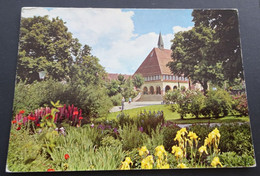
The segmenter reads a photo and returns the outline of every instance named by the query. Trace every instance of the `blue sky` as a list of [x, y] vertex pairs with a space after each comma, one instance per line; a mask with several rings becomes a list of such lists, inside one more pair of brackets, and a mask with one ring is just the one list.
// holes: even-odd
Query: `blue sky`
[[154, 10], [148, 9], [124, 9], [121, 11], [132, 11], [134, 12], [134, 16], [132, 18], [135, 28], [134, 32], [140, 35], [143, 34], [150, 32], [155, 32], [159, 33], [161, 31], [162, 35], [167, 34], [172, 32], [172, 27], [175, 26], [180, 26], [184, 27], [193, 26], [192, 18], [191, 14], [193, 10], [186, 10], [178, 9], [180, 10], [166, 9], [152, 9]]
[[22, 9], [22, 17], [42, 16], [49, 15], [50, 19], [58, 16], [65, 21], [69, 31], [78, 39], [82, 45], [87, 44], [92, 48], [92, 54], [98, 57], [102, 66], [104, 67], [107, 72], [112, 73], [133, 74], [149, 53], [154, 47], [157, 47], [158, 36], [161, 31], [165, 48], [170, 50], [171, 43], [170, 41], [174, 38], [174, 34], [180, 31], [185, 31], [191, 29], [193, 25], [191, 14], [193, 10], [169, 9], [106, 9], [84, 8], [53, 8], [31, 7]]

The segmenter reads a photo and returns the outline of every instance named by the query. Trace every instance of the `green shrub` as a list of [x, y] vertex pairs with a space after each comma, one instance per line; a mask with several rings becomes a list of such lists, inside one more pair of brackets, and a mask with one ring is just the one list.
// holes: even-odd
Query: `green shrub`
[[190, 101], [191, 99], [190, 103], [189, 112], [194, 116], [197, 118], [202, 114], [202, 111], [205, 107], [205, 97], [201, 91], [190, 91], [189, 95], [190, 97]]
[[112, 106], [112, 102], [111, 101], [106, 93], [105, 89], [101, 87], [95, 86], [90, 85], [86, 87], [87, 86], [77, 85], [73, 85], [69, 84], [69, 85], [62, 100], [63, 100], [68, 104], [73, 104], [82, 110], [85, 116], [95, 118], [97, 118], [101, 116], [106, 116]]
[[233, 124], [222, 124], [219, 128], [220, 134], [221, 134], [219, 147], [222, 152], [229, 152], [233, 151], [237, 153], [239, 155], [245, 154], [249, 155], [253, 157], [254, 156], [254, 152], [252, 142], [250, 127], [250, 125], [246, 123], [242, 124], [235, 123]]
[[143, 111], [136, 117], [134, 117], [134, 120], [138, 127], [142, 129], [140, 130], [150, 135], [152, 135], [151, 134], [153, 130], [155, 131], [157, 127], [165, 122], [164, 115], [162, 111], [154, 112], [156, 111], [150, 112], [152, 111], [146, 112], [148, 111]]
[[[92, 128], [89, 126], [85, 126], [81, 128], [66, 127], [68, 135], [66, 136], [61, 136], [57, 142], [57, 146], [54, 150], [52, 156], [55, 166], [54, 165], [55, 170], [63, 170], [63, 164], [66, 163], [68, 164], [68, 170], [73, 170], [77, 171], [82, 170], [114, 170], [118, 169], [125, 156], [125, 151], [124, 153], [122, 149], [122, 145], [112, 146], [105, 145], [105, 146], [98, 145], [97, 143], [104, 144], [104, 136], [101, 130], [99, 130], [96, 128]], [[65, 154], [69, 154], [70, 158], [67, 160], [63, 159]]]
[[136, 117], [131, 117], [128, 115], [123, 113], [123, 112], [117, 115], [117, 126], [121, 126], [122, 127], [125, 125], [130, 125], [134, 124], [137, 125], [137, 126], [141, 132], [144, 132], [148, 134], [149, 135], [151, 135], [152, 131], [152, 130], [156, 130], [157, 126], [163, 124], [165, 120], [164, 117], [164, 115], [162, 111], [158, 111], [157, 114], [154, 110], [154, 112], [143, 110], [145, 111], [141, 111]]
[[143, 135], [146, 137], [143, 140], [143, 146], [146, 146], [149, 151], [153, 151], [156, 147], [160, 145], [164, 145], [164, 128], [162, 129], [161, 130], [159, 126], [157, 126], [156, 130], [152, 130], [151, 135], [151, 137], [147, 135]]
[[108, 146], [117, 147], [122, 145], [122, 144], [120, 140], [114, 138], [113, 136], [108, 135], [104, 137], [103, 137], [101, 141], [101, 145], [103, 146], [107, 146], [110, 147]]
[[111, 100], [113, 104], [113, 106], [117, 106], [121, 105], [122, 94], [121, 96], [121, 94], [117, 94], [115, 95], [110, 97]]
[[32, 135], [29, 135], [27, 130], [22, 129], [18, 131], [14, 128], [12, 127], [10, 134], [9, 145], [7, 162], [8, 168], [10, 171], [17, 172], [26, 172], [33, 171], [31, 172], [43, 171], [47, 171], [46, 166], [53, 162], [47, 159], [47, 153], [43, 152], [41, 146], [43, 145], [43, 141], [41, 141], [36, 138]]
[[217, 118], [221, 116], [226, 116], [231, 112], [232, 108], [232, 100], [231, 96], [227, 91], [220, 89], [216, 90], [212, 90], [208, 91], [206, 100], [205, 101], [205, 107], [203, 110], [203, 115], [206, 116]]
[[118, 132], [119, 130], [119, 136], [121, 141], [123, 145], [123, 150], [129, 150], [129, 151], [133, 149], [133, 148], [137, 148], [141, 146], [142, 146], [143, 142], [144, 136], [142, 132], [138, 131], [137, 127], [134, 123], [133, 125], [124, 125], [121, 127], [120, 125]]
[[225, 152], [221, 154], [220, 153], [219, 157], [221, 161], [223, 166], [226, 167], [246, 167], [253, 166], [255, 163], [255, 159], [251, 156], [245, 155], [247, 154], [242, 154], [242, 156], [237, 155], [235, 152]]
[[193, 132], [197, 134], [197, 136], [202, 140], [199, 140], [199, 144], [202, 145], [204, 145], [204, 140], [208, 135], [214, 128], [215, 127], [209, 127], [208, 125], [194, 124], [188, 128], [188, 130]]
[[[13, 110], [14, 114], [16, 114], [21, 110], [25, 110], [26, 114], [27, 113], [31, 112], [41, 107], [50, 106], [51, 101], [55, 102], [58, 100], [63, 100], [64, 94], [65, 90], [67, 86], [65, 83], [64, 85], [61, 83], [50, 79], [48, 80], [39, 82], [35, 81], [31, 84], [26, 84], [26, 82], [20, 82], [16, 84], [15, 89], [15, 93], [13, 106]], [[62, 101], [61, 103], [65, 103], [66, 102]]]
[[15, 115], [22, 109], [26, 111], [26, 113], [30, 112], [41, 107], [50, 106], [51, 101], [55, 102], [60, 99], [61, 104], [74, 104], [79, 108], [83, 110], [83, 115], [89, 118], [91, 117], [96, 118], [101, 116], [105, 116], [109, 111], [112, 106], [112, 103], [107, 94], [104, 88], [96, 86], [92, 86], [74, 85], [71, 83], [65, 83], [65, 84], [51, 79], [39, 82], [36, 81], [31, 84], [27, 84], [24, 82], [20, 82], [16, 85], [15, 90], [15, 95], [13, 109]]
[[181, 128], [177, 126], [170, 126], [168, 127], [164, 127], [163, 130], [164, 137], [163, 142], [165, 149], [166, 150], [169, 152], [171, 152], [172, 148], [172, 146], [178, 144], [176, 143], [178, 142], [174, 141], [175, 135], [176, 137], [177, 131]]
[[181, 91], [177, 89], [178, 90], [168, 91], [164, 97], [165, 100], [167, 104], [171, 104], [171, 107], [172, 111], [177, 111], [180, 115], [181, 119], [183, 119], [186, 115], [190, 113], [190, 101], [191, 103], [190, 95], [190, 91], [185, 91], [187, 92]]

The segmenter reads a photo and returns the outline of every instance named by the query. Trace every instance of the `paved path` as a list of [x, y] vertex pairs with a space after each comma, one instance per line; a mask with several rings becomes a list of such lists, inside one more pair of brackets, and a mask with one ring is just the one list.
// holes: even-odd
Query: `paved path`
[[[129, 104], [130, 103], [126, 102], [124, 104], [124, 110], [132, 109], [142, 107], [153, 105], [158, 105], [162, 104], [162, 101], [144, 101], [142, 102], [133, 102]], [[112, 112], [116, 112], [121, 111], [121, 106], [115, 106], [109, 111]]]

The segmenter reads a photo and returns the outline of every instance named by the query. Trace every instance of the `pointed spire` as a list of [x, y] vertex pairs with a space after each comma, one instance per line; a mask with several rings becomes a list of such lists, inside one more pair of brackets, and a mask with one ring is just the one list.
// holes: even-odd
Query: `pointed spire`
[[160, 31], [158, 42], [158, 48], [160, 49], [164, 49], [164, 45], [163, 40], [161, 34], [161, 33]]

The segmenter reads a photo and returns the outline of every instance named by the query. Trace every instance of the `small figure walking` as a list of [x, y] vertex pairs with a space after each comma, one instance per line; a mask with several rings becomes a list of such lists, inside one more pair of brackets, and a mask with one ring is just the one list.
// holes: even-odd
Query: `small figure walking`
[[124, 106], [125, 98], [123, 97], [121, 101], [121, 106], [122, 106], [121, 110], [123, 111], [124, 110]]
[[129, 99], [128, 103], [129, 103], [130, 105], [132, 100], [130, 96]]

